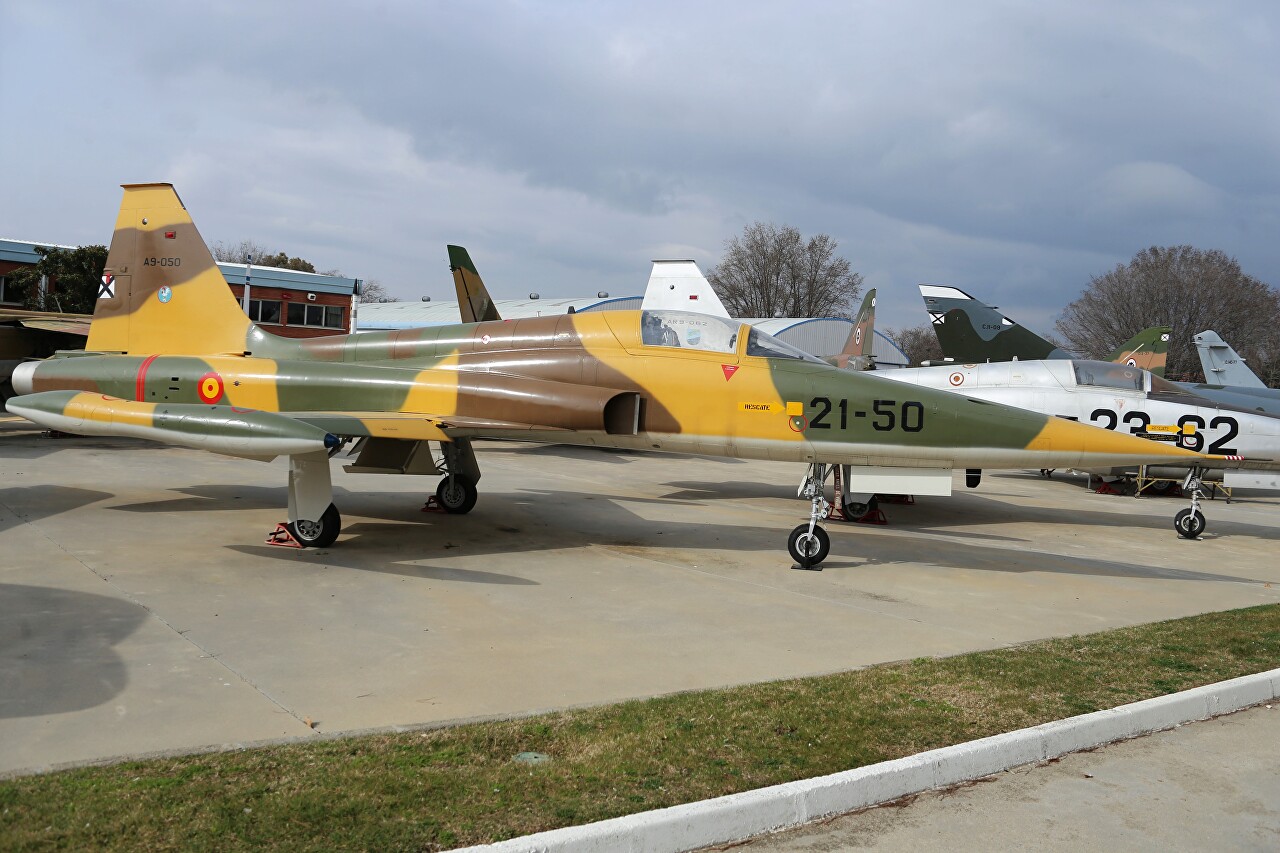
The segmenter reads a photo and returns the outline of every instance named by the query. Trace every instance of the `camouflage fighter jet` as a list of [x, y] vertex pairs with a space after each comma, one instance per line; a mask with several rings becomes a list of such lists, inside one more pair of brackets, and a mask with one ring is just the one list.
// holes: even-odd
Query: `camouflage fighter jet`
[[1105, 360], [1117, 364], [1123, 364], [1145, 370], [1158, 378], [1163, 378], [1167, 361], [1167, 351], [1172, 328], [1168, 326], [1156, 326], [1141, 330], [1135, 336], [1108, 355]]
[[[972, 363], [1045, 359], [1066, 359], [1074, 356], [958, 288], [933, 285], [919, 285], [920, 290], [944, 355], [948, 361]], [[1157, 326], [1142, 330], [1107, 356], [1106, 361], [1127, 364], [1151, 371], [1156, 376], [1163, 378], [1171, 327]]]
[[826, 357], [823, 360], [838, 367], [854, 370], [875, 370], [876, 366], [873, 357], [874, 331], [874, 317], [876, 298], [876, 289], [870, 289], [865, 295], [845, 345], [840, 354]]
[[991, 361], [1068, 358], [1075, 357], [1034, 333], [958, 288], [947, 286], [920, 284], [919, 288], [944, 355], [949, 360], [972, 363]]
[[[986, 361], [1071, 358], [1069, 354], [960, 290], [921, 284], [921, 292], [952, 291], [947, 298], [925, 295], [925, 301], [945, 356], [951, 361], [978, 363]], [[1245, 367], [1248, 376], [1234, 372], [1234, 368], [1243, 366], [1243, 360], [1213, 332], [1203, 332], [1194, 337], [1208, 381], [1204, 383], [1174, 383], [1179, 388], [1226, 406], [1280, 415], [1280, 391], [1257, 387], [1261, 382]], [[1150, 369], [1153, 374], [1162, 378], [1167, 357], [1170, 328], [1157, 326], [1144, 330], [1112, 353], [1108, 360]], [[960, 337], [965, 345], [948, 350], [949, 341], [954, 343], [956, 332], [978, 326], [985, 328], [994, 325], [985, 319], [992, 315], [1009, 324], [1008, 331], [988, 341], [964, 332]], [[1230, 373], [1217, 370], [1233, 358], [1238, 362]], [[1046, 356], [1033, 355], [1047, 349], [1053, 350]], [[945, 307], [945, 314], [934, 313]], [[1242, 379], [1238, 384], [1232, 376]]]
[[811, 501], [810, 518], [790, 533], [788, 549], [801, 567], [817, 566], [829, 552], [829, 537], [817, 523], [827, 507], [821, 491], [831, 464], [849, 464], [886, 485], [868, 491], [916, 491], [902, 483], [950, 487], [952, 468], [1081, 467], [1199, 459], [1182, 448], [927, 388], [910, 389], [874, 376], [834, 368], [740, 322], [671, 310], [597, 312], [305, 339], [282, 339], [253, 324], [240, 309], [177, 194], [170, 184], [126, 184], [106, 267], [113, 285], [97, 302], [86, 353], [18, 366], [10, 410], [47, 427], [74, 433], [140, 437], [255, 459], [290, 458], [287, 532], [302, 546], [329, 546], [338, 536], [342, 519], [332, 500], [330, 455], [354, 441], [354, 471], [444, 474], [436, 493], [447, 510], [464, 513], [475, 504], [480, 473], [471, 442], [479, 437], [788, 461], [808, 464], [803, 488]]

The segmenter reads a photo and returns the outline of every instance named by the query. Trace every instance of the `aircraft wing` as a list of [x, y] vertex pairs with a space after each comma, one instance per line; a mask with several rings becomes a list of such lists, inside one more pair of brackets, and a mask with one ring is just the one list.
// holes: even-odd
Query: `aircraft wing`
[[36, 311], [12, 308], [0, 308], [0, 323], [12, 323], [27, 328], [46, 331], [59, 332], [87, 336], [91, 319], [90, 315]]
[[91, 392], [49, 391], [15, 397], [6, 404], [9, 411], [47, 428], [75, 434], [141, 438], [236, 456], [259, 458], [330, 450], [340, 444], [339, 436], [369, 437], [414, 440], [452, 441], [446, 430], [455, 429], [474, 435], [495, 432], [564, 430], [564, 427], [455, 416], [446, 417], [416, 413], [351, 412], [270, 412], [225, 405], [154, 403], [131, 401]]
[[74, 434], [140, 438], [191, 447], [229, 455], [256, 458], [325, 452], [341, 445], [341, 439], [319, 427], [276, 413], [223, 405], [152, 403], [126, 400], [94, 392], [65, 390], [55, 390], [17, 396], [6, 401], [8, 411], [47, 428]]
[[82, 336], [87, 338], [90, 324], [88, 320], [44, 319], [23, 319], [18, 321], [23, 327], [36, 330], [69, 334]]

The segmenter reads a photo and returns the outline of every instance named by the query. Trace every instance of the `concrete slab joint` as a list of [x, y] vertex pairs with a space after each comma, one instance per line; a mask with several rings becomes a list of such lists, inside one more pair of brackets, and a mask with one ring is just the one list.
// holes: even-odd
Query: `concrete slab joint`
[[586, 825], [562, 829], [463, 850], [497, 853], [599, 853], [624, 850], [633, 853], [672, 853], [741, 840], [923, 792], [983, 777], [1021, 766], [1245, 709], [1280, 697], [1280, 668], [1168, 695], [826, 776]]

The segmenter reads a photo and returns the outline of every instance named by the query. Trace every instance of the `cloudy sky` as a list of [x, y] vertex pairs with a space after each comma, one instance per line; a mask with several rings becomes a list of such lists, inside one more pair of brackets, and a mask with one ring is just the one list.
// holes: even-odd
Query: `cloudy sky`
[[400, 298], [453, 298], [444, 244], [466, 245], [495, 296], [640, 293], [653, 257], [691, 257], [707, 269], [717, 261], [725, 239], [757, 219], [829, 234], [880, 295], [880, 327], [924, 323], [917, 282], [956, 284], [1043, 331], [1089, 281], [1147, 246], [1186, 243], [1235, 255], [1248, 273], [1280, 286], [1280, 8], [1269, 2], [754, 2], [371, 2], [181, 2], [0, 0], [0, 98], [7, 121], [1, 140], [0, 237], [67, 243], [108, 242], [122, 182], [172, 181], [208, 241], [249, 239], [382, 284]]

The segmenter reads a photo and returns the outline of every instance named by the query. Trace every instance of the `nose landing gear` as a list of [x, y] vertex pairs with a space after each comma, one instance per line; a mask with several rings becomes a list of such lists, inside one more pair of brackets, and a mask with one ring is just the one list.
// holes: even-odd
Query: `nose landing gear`
[[1174, 523], [1174, 529], [1182, 538], [1191, 539], [1196, 539], [1203, 533], [1207, 525], [1205, 517], [1198, 507], [1202, 497], [1201, 489], [1200, 468], [1193, 468], [1183, 483], [1183, 492], [1190, 495], [1191, 503], [1190, 507], [1179, 511], [1175, 516]]
[[820, 571], [822, 562], [828, 556], [830, 549], [830, 539], [826, 531], [818, 525], [819, 519], [826, 517], [829, 506], [824, 494], [824, 485], [827, 478], [828, 465], [821, 463], [811, 463], [797, 494], [811, 500], [811, 513], [808, 523], [797, 526], [788, 537], [788, 551], [796, 562], [795, 569]]

